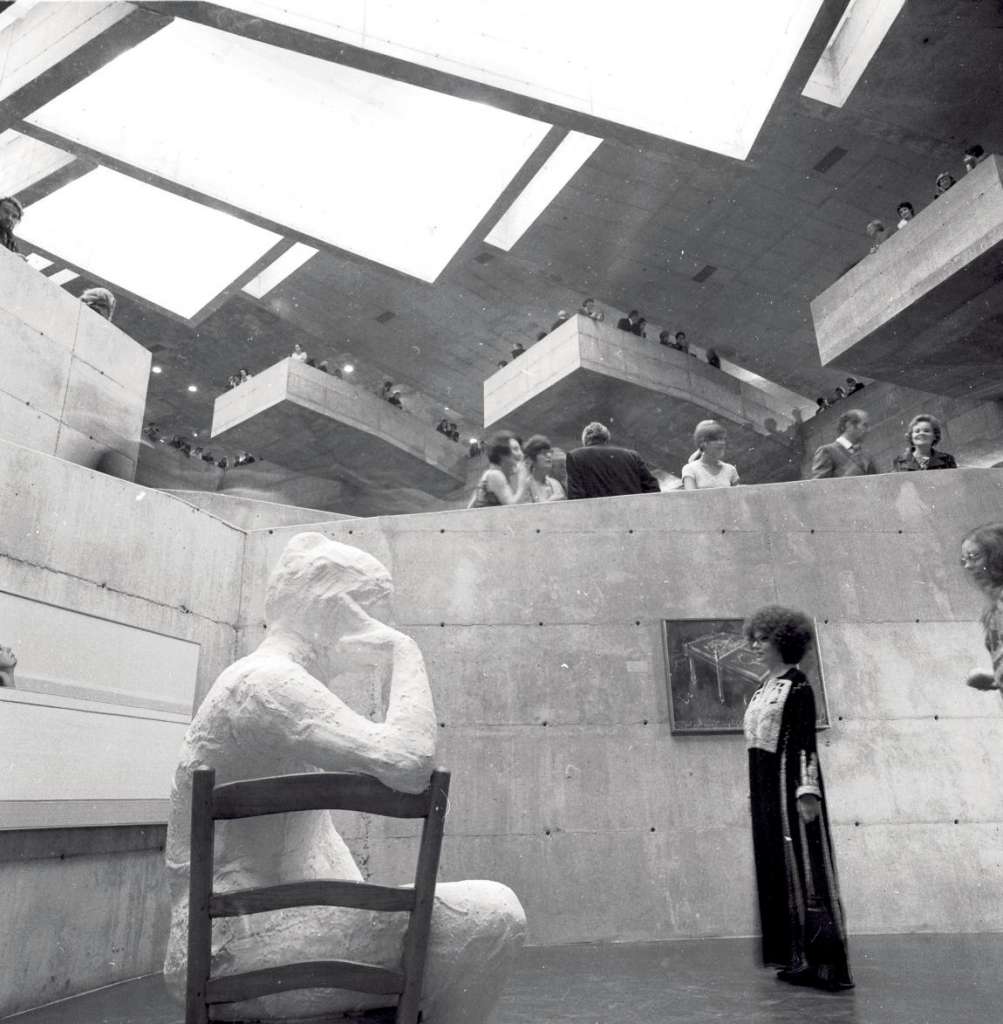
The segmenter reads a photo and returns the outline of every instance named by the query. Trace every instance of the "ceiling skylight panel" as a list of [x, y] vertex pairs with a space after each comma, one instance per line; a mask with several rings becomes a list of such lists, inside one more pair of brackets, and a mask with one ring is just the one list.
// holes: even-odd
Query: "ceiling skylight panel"
[[227, 5], [252, 15], [634, 128], [739, 158], [746, 157], [821, 5], [821, 0], [716, 0], [651, 2], [647, 0], [583, 0], [579, 4], [541, 3], [536, 0], [422, 0], [363, 0], [324, 4], [311, 0], [237, 0]]
[[549, 130], [541, 122], [178, 20], [105, 66], [33, 114], [31, 122], [104, 153], [316, 239], [430, 281], [439, 274]]
[[244, 286], [242, 290], [260, 299], [315, 255], [319, 250], [301, 243], [296, 243]]
[[548, 206], [601, 143], [602, 139], [576, 132], [570, 132], [562, 141], [540, 169], [533, 177], [486, 237], [486, 242], [508, 251]]
[[18, 229], [19, 238], [105, 280], [184, 317], [192, 317], [281, 239], [278, 235], [100, 166], [27, 207]]

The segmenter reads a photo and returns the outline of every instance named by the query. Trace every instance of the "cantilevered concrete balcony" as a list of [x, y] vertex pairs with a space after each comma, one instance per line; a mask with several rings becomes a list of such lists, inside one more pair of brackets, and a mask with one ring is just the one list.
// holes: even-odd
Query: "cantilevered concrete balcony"
[[253, 377], [250, 381], [220, 396], [215, 402], [212, 429], [213, 439], [253, 453], [256, 457], [317, 476], [350, 481], [364, 488], [411, 488], [433, 495], [445, 495], [465, 486], [467, 461], [465, 449], [434, 430], [433, 426], [354, 384], [288, 358]]
[[799, 441], [792, 419], [777, 408], [777, 398], [682, 351], [678, 351], [577, 314], [488, 379], [484, 385], [485, 427], [507, 427], [526, 435], [539, 432], [561, 447], [578, 447], [582, 428], [593, 419], [609, 425], [615, 441], [635, 448], [653, 464], [678, 475], [693, 449], [692, 433], [700, 419], [715, 418], [729, 429], [727, 460], [736, 463], [744, 481], [755, 482], [796, 479], [799, 474]]
[[991, 155], [915, 217], [811, 303], [821, 362], [858, 374], [946, 396], [984, 398], [1003, 398], [1003, 171], [1003, 159]]

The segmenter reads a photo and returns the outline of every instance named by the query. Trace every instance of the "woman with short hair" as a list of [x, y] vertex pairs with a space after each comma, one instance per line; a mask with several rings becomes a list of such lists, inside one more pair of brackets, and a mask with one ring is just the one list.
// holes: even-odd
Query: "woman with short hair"
[[980, 690], [1000, 690], [1003, 696], [1003, 522], [978, 527], [966, 535], [961, 545], [961, 565], [970, 580], [983, 594], [985, 601], [981, 622], [983, 627], [985, 644], [992, 661], [992, 673], [979, 670], [971, 671], [966, 680], [967, 685]]
[[538, 503], [566, 500], [567, 496], [564, 488], [558, 479], [550, 474], [553, 467], [553, 447], [548, 438], [542, 435], [534, 435], [526, 443], [523, 449], [524, 460], [528, 473], [528, 501]]
[[683, 468], [682, 472], [683, 488], [687, 490], [735, 486], [741, 482], [735, 465], [722, 461], [727, 441], [727, 431], [719, 422], [712, 420], [703, 420], [697, 426], [694, 433], [694, 441], [698, 450]]
[[751, 648], [757, 652], [771, 676], [749, 700], [744, 719], [749, 766], [750, 804], [762, 939], [761, 953], [764, 965], [778, 967], [778, 980], [832, 991], [854, 987], [848, 963], [845, 926], [837, 881], [822, 774], [818, 759], [816, 736], [817, 718], [813, 688], [798, 666], [814, 640], [811, 621], [797, 610], [771, 605], [753, 612], [743, 628]]
[[904, 454], [896, 457], [893, 461], [893, 471], [898, 472], [958, 468], [954, 457], [948, 453], [936, 451], [935, 446], [941, 441], [942, 429], [937, 418], [929, 414], [919, 414], [910, 421], [906, 434], [906, 438], [909, 446]]
[[[529, 486], [529, 476], [522, 464], [523, 453], [519, 441], [511, 432], [501, 431], [491, 436], [485, 448], [489, 464], [479, 481], [467, 508], [480, 508], [521, 503], [528, 500]], [[509, 481], [515, 475], [516, 483], [515, 489]]]

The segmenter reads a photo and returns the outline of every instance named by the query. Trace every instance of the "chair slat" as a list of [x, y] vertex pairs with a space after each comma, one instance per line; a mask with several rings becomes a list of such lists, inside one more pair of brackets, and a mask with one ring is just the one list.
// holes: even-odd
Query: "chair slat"
[[335, 906], [385, 912], [402, 912], [414, 910], [415, 902], [415, 889], [403, 889], [347, 880], [306, 880], [213, 895], [208, 906], [212, 917], [229, 917], [306, 906]]
[[315, 988], [335, 988], [374, 994], [397, 995], [403, 990], [404, 980], [403, 973], [373, 965], [342, 960], [304, 961], [209, 979], [206, 995], [206, 1003], [213, 1004], [241, 1001], [279, 992]]
[[418, 818], [427, 816], [430, 802], [429, 790], [419, 794], [408, 794], [395, 791], [372, 777], [349, 773], [323, 773], [297, 774], [228, 783], [216, 787], [213, 794], [213, 817], [217, 819], [231, 819], [307, 810], [347, 810], [400, 818]]

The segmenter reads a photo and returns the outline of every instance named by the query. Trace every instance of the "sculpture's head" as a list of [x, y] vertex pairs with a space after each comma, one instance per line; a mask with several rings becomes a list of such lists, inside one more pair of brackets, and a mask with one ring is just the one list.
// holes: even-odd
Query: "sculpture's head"
[[272, 626], [281, 623], [302, 632], [318, 635], [322, 633], [333, 643], [340, 639], [339, 626], [344, 620], [339, 613], [344, 606], [342, 598], [347, 595], [368, 614], [383, 621], [389, 616], [389, 600], [393, 593], [393, 584], [389, 571], [376, 559], [362, 550], [330, 539], [318, 532], [298, 533], [287, 545], [269, 579], [265, 603], [266, 620]]

